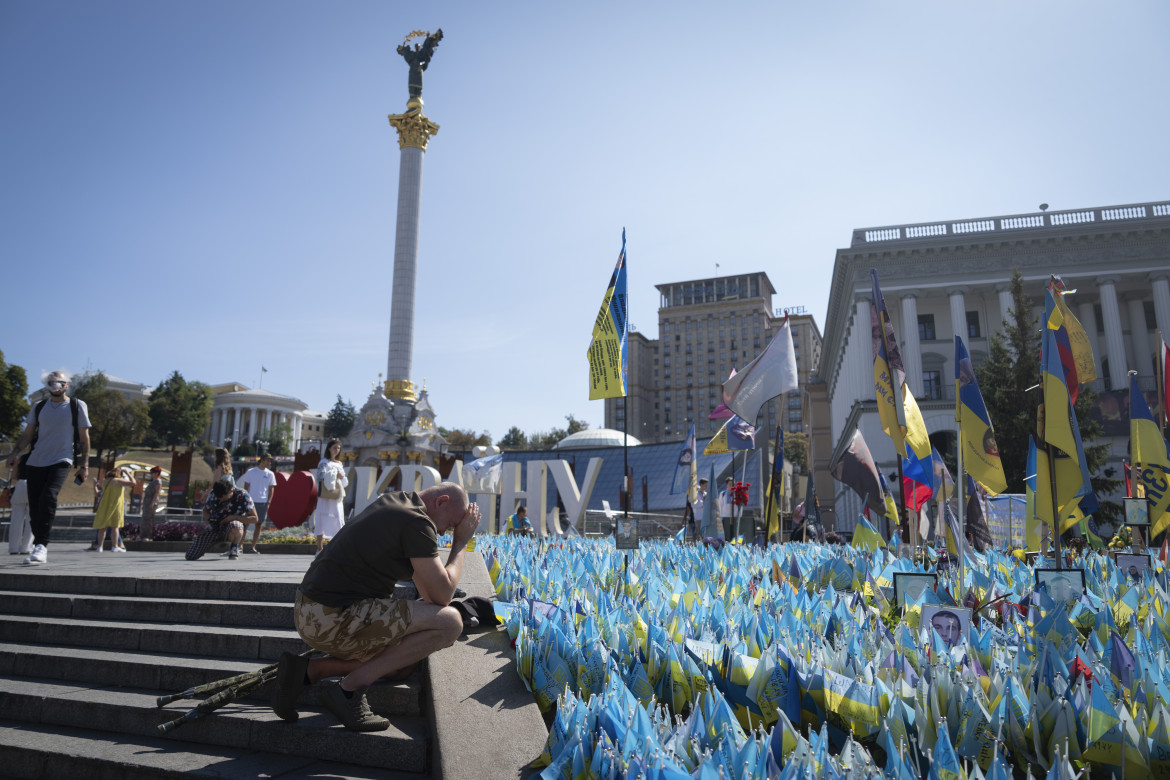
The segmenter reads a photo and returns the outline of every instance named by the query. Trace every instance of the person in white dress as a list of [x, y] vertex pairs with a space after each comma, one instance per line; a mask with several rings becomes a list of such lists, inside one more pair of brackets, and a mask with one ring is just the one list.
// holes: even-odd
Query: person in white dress
[[[338, 439], [330, 439], [325, 448], [325, 453], [318, 466], [316, 476], [318, 491], [318, 500], [316, 508], [314, 524], [316, 535], [317, 552], [322, 551], [325, 539], [331, 539], [344, 525], [343, 507], [345, 490], [349, 484], [339, 457], [342, 445]], [[330, 499], [322, 497], [322, 492], [337, 485], [340, 489], [339, 497]]]

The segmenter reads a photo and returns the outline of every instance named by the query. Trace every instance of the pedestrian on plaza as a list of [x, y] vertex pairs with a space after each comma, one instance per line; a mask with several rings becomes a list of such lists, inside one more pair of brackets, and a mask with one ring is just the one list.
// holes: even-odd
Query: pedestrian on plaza
[[154, 465], [149, 472], [149, 480], [144, 489], [142, 502], [141, 517], [139, 532], [139, 540], [153, 540], [153, 531], [157, 505], [161, 491], [161, 478], [162, 468]]
[[[102, 494], [102, 482], [96, 474], [91, 479], [94, 497], [93, 502], [92, 511], [96, 514], [100, 505], [100, 501]], [[94, 539], [87, 551], [93, 552], [100, 550], [97, 539], [99, 535], [95, 532]]]
[[254, 505], [247, 492], [237, 488], [226, 477], [215, 482], [202, 510], [203, 518], [209, 524], [192, 542], [185, 554], [186, 560], [191, 561], [201, 558], [215, 543], [226, 539], [231, 544], [227, 555], [231, 559], [238, 559], [238, 548], [244, 533], [245, 522], [256, 522]]
[[126, 552], [121, 539], [120, 530], [124, 524], [125, 512], [125, 488], [135, 488], [136, 482], [125, 468], [115, 468], [108, 472], [102, 486], [102, 497], [93, 522], [93, 528], [97, 529], [96, 552], [103, 552], [107, 529], [110, 529], [112, 552]]
[[230, 481], [233, 487], [235, 486], [234, 472], [229, 451], [224, 448], [216, 448], [214, 454], [214, 463], [212, 471], [212, 480], [213, 484], [221, 479], [225, 478]]
[[50, 397], [37, 403], [29, 413], [24, 431], [20, 435], [8, 460], [8, 467], [13, 469], [25, 447], [32, 447], [23, 473], [26, 477], [34, 547], [25, 564], [47, 563], [47, 547], [56, 513], [59, 493], [74, 463], [78, 465], [75, 481], [80, 486], [88, 478], [89, 434], [90, 422], [85, 402], [67, 397], [70, 377], [57, 370], [44, 377]]
[[253, 533], [251, 547], [243, 551], [249, 554], [255, 554], [259, 552], [256, 547], [260, 537], [262, 527], [266, 520], [268, 504], [276, 484], [276, 476], [270, 468], [272, 461], [272, 455], [264, 454], [259, 460], [257, 465], [246, 472], [241, 479], [242, 487], [252, 498], [255, 507], [258, 520]]
[[340, 460], [341, 444], [338, 439], [329, 439], [325, 449], [325, 453], [318, 466], [316, 477], [318, 492], [318, 500], [315, 513], [314, 527], [316, 534], [317, 554], [323, 550], [325, 540], [330, 539], [338, 533], [344, 525], [343, 503], [348, 482], [343, 466]]
[[718, 502], [718, 507], [723, 530], [723, 538], [730, 541], [733, 537], [732, 521], [734, 508], [733, 501], [733, 491], [734, 479], [728, 476], [725, 480], [725, 486], [724, 490], [720, 491], [717, 498]]
[[11, 511], [8, 537], [9, 555], [15, 555], [22, 554], [26, 556], [32, 552], [32, 533], [30, 521], [27, 481], [23, 476], [22, 464], [18, 462], [14, 470], [10, 470], [9, 477], [9, 484], [11, 488], [11, 493], [9, 498]]

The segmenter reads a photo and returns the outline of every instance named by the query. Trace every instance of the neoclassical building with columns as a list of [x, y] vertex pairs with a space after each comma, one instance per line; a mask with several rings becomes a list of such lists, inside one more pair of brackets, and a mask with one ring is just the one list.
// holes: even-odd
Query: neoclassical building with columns
[[266, 432], [283, 423], [289, 426], [293, 439], [290, 445], [293, 451], [298, 450], [302, 429], [302, 419], [308, 406], [299, 399], [262, 389], [251, 389], [237, 382], [212, 386], [213, 400], [211, 419], [205, 439], [216, 446], [224, 446], [230, 449], [241, 444], [263, 440]]
[[[894, 447], [880, 427], [875, 400], [871, 335], [871, 269], [876, 269], [889, 313], [899, 340], [909, 386], [919, 403], [926, 425], [940, 451], [955, 441], [953, 335], [961, 334], [977, 367], [987, 356], [990, 336], [1000, 328], [1012, 303], [1008, 285], [1013, 269], [1020, 269], [1036, 314], [1043, 314], [1043, 292], [1050, 275], [1060, 275], [1074, 292], [1067, 299], [1091, 339], [1099, 379], [1089, 386], [1100, 394], [1096, 410], [1112, 448], [1111, 463], [1119, 472], [1128, 439], [1128, 415], [1117, 411], [1128, 407], [1128, 370], [1136, 370], [1143, 390], [1153, 391], [1158, 332], [1170, 335], [1170, 201], [856, 229], [849, 247], [836, 252], [819, 375], [827, 385], [831, 432], [835, 452], [843, 449], [855, 427], [861, 430], [880, 469], [887, 475], [897, 469]], [[851, 489], [835, 482], [836, 513], [846, 523], [860, 511], [861, 500]]]

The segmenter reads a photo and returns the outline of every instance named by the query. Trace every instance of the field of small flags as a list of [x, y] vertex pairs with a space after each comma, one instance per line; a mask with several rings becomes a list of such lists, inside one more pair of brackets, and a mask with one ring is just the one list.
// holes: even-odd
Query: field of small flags
[[[664, 541], [618, 552], [610, 539], [545, 540], [489, 536], [478, 538], [497, 593], [497, 612], [516, 647], [517, 671], [552, 722], [541, 764], [543, 778], [892, 778], [1129, 777], [1170, 777], [1170, 692], [1166, 572], [1155, 556], [1143, 579], [1131, 579], [1108, 557], [1093, 552], [1071, 563], [1085, 571], [1087, 593], [1078, 600], [1056, 604], [1019, 557], [994, 551], [968, 558], [959, 583], [957, 568], [933, 556], [916, 564], [885, 549], [869, 551], [841, 545], [707, 546]], [[950, 649], [930, 626], [919, 626], [922, 608], [934, 604], [974, 608], [967, 639]], [[936, 572], [938, 585], [900, 608], [890, 602], [896, 572]]]

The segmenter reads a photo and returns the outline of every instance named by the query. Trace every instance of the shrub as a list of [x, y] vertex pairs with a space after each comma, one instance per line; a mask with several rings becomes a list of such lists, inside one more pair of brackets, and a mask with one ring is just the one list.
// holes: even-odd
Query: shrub
[[190, 541], [205, 528], [204, 524], [172, 522], [155, 524], [152, 539], [154, 541]]

